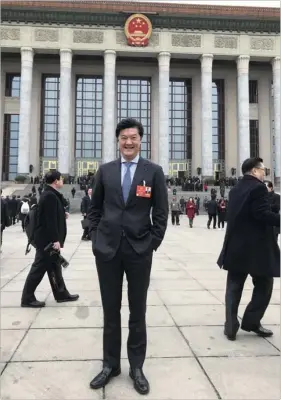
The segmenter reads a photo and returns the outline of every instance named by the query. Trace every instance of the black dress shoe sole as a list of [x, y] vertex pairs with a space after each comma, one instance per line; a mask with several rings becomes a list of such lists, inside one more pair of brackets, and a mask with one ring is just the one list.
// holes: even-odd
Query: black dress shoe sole
[[21, 307], [26, 308], [40, 308], [45, 307], [45, 304], [39, 305], [24, 304], [22, 302]]
[[129, 374], [130, 378], [134, 381], [134, 387], [137, 392], [142, 395], [145, 395], [149, 393], [150, 389], [149, 386], [146, 390], [142, 390], [138, 387], [132, 374], [130, 370]]
[[121, 373], [121, 369], [118, 370], [114, 371], [112, 371], [112, 372], [109, 376], [109, 378], [104, 382], [100, 384], [92, 384], [92, 382], [90, 382], [90, 388], [95, 390], [100, 389], [107, 385], [112, 378], [115, 377], [119, 376]]
[[224, 331], [224, 335], [228, 338], [227, 339], [231, 341], [235, 341], [236, 339], [236, 334], [230, 335], [225, 332]]
[[58, 303], [69, 302], [77, 301], [79, 298], [79, 297], [75, 298], [68, 298], [64, 299], [56, 300]]
[[259, 336], [264, 338], [273, 336], [273, 332], [264, 332], [257, 330], [250, 329], [243, 327], [241, 327], [241, 329], [247, 332], [251, 332], [254, 333]]

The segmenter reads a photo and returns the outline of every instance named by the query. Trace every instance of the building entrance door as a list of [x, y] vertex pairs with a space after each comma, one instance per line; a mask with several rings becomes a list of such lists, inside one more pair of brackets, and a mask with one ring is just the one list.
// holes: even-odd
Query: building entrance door
[[43, 175], [44, 175], [51, 170], [57, 170], [58, 163], [57, 160], [42, 160], [42, 165], [41, 170]]
[[78, 162], [77, 160], [76, 166], [77, 176], [85, 176], [89, 174], [89, 172], [91, 172], [93, 173], [97, 171], [99, 166], [99, 162], [97, 161], [85, 161], [79, 160]]

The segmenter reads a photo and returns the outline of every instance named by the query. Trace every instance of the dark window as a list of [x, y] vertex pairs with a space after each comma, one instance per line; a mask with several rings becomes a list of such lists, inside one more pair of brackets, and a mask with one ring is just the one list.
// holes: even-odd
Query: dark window
[[60, 80], [59, 76], [43, 76], [42, 81], [42, 102], [41, 125], [41, 143], [40, 156], [45, 157], [56, 158], [58, 151], [58, 141], [59, 119], [59, 102]]
[[220, 79], [217, 79], [212, 81], [212, 134], [213, 156], [213, 161], [221, 160], [225, 160], [225, 99], [224, 84], [224, 80]]
[[186, 160], [191, 159], [192, 155], [192, 82], [191, 78], [186, 80], [171, 80], [169, 86], [169, 132], [170, 130], [169, 138], [170, 160]]
[[[144, 135], [141, 144], [141, 155], [145, 158], [150, 159], [151, 155], [151, 83], [149, 79], [129, 78], [118, 78], [117, 108], [118, 112], [118, 121], [129, 117], [134, 118], [141, 122], [144, 128]], [[118, 149], [117, 152], [119, 154]]]
[[249, 103], [258, 103], [258, 81], [256, 80], [249, 80]]
[[102, 123], [103, 101], [103, 81], [101, 77], [78, 77], [76, 85], [76, 138], [75, 140], [76, 158], [81, 158], [102, 159]]
[[259, 121], [257, 120], [250, 120], [250, 157], [258, 157], [259, 155]]
[[18, 162], [18, 149], [19, 127], [19, 114], [4, 114], [4, 130], [3, 153], [3, 180], [14, 180], [17, 174]]
[[5, 96], [8, 97], [20, 97], [20, 89], [21, 79], [20, 74], [6, 74], [6, 81]]

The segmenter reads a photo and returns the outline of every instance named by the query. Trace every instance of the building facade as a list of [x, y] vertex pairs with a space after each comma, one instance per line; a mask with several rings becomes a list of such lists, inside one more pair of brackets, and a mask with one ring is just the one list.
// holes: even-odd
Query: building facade
[[[115, 130], [117, 121], [126, 117], [135, 117], [143, 123], [145, 131], [141, 151], [143, 156], [161, 165], [168, 176], [199, 175], [206, 177], [239, 175], [242, 161], [250, 156], [261, 156], [269, 170], [271, 179], [280, 177], [280, 22], [278, 9], [187, 5], [113, 3], [99, 2], [59, 2], [55, 3], [11, 1], [2, 0], [1, 55], [1, 134], [0, 149], [2, 180], [13, 180], [18, 174], [40, 174], [57, 167], [63, 174], [79, 176], [98, 169], [100, 164], [114, 159], [118, 154]], [[146, 18], [153, 26], [145, 45], [131, 41], [124, 26], [131, 16], [133, 22]]]

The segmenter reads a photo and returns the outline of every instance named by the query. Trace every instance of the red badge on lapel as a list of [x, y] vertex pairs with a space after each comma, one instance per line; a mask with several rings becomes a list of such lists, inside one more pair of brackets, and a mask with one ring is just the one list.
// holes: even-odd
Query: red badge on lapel
[[147, 198], [151, 198], [151, 187], [147, 186], [146, 187], [144, 182], [144, 185], [138, 185], [136, 189], [136, 196], [139, 197]]

